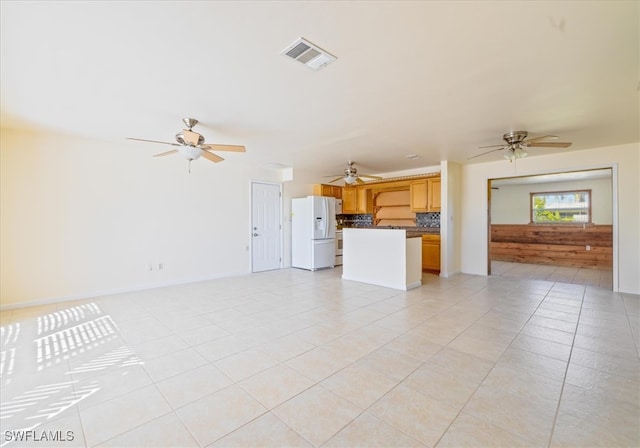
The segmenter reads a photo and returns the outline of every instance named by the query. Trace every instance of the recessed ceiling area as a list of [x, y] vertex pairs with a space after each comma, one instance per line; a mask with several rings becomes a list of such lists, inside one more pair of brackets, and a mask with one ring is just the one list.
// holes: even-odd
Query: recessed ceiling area
[[[346, 1], [282, 2], [260, 1], [226, 2], [54, 2], [0, 2], [0, 114], [2, 128], [52, 132], [126, 144], [132, 152], [144, 150], [124, 138], [131, 136], [161, 140], [171, 139], [182, 117], [198, 117], [200, 131], [207, 140], [247, 146], [240, 164], [294, 167], [319, 178], [342, 169], [347, 160], [356, 160], [364, 173], [383, 173], [438, 165], [442, 159], [466, 164], [502, 160], [501, 151], [471, 160], [480, 146], [499, 144], [505, 131], [525, 130], [533, 137], [552, 134], [573, 144], [568, 148], [529, 148], [529, 157], [637, 142], [639, 115], [638, 2], [448, 2]], [[280, 54], [300, 36], [339, 57], [317, 72]]]

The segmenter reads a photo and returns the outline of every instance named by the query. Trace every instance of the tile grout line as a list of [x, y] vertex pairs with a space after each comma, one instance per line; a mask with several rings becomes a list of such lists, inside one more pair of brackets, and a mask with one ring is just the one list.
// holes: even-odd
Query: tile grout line
[[550, 447], [552, 442], [559, 413], [567, 377], [568, 371], [571, 364], [571, 359], [573, 352], [574, 347], [583, 307], [584, 305], [584, 301], [587, 289], [586, 285], [583, 286], [582, 298], [580, 306], [580, 310], [578, 314], [578, 319], [574, 333], [570, 351], [562, 382], [562, 384], [554, 417], [551, 432], [548, 441], [547, 446]]
[[639, 347], [637, 342], [638, 338], [638, 335], [634, 332], [634, 328], [629, 318], [629, 312], [627, 306], [627, 304], [624, 297], [624, 293], [621, 293], [622, 297], [621, 298], [622, 302], [625, 312], [626, 319], [632, 336], [632, 339], [636, 349], [636, 353], [640, 358], [640, 347]]
[[[434, 445], [436, 448], [444, 436], [449, 430], [453, 424], [455, 422], [481, 386], [497, 365], [498, 361], [502, 356], [511, 346], [521, 332], [522, 328], [528, 323], [553, 288], [552, 284], [536, 307], [531, 313], [528, 319], [522, 325], [519, 330], [497, 360], [493, 362], [493, 366], [489, 369], [487, 373], [479, 383], [475, 389], [453, 419]], [[484, 422], [486, 423], [499, 428], [521, 439], [525, 440], [523, 437], [506, 429], [489, 422]]]

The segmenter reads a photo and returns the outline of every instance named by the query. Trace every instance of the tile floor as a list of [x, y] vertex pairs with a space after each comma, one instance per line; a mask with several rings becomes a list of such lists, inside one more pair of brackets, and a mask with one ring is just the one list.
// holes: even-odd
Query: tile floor
[[613, 273], [612, 269], [591, 269], [523, 263], [510, 262], [491, 260], [491, 269], [492, 275], [497, 276], [514, 277], [574, 284], [579, 284], [593, 286], [597, 286], [611, 290], [613, 289]]
[[[425, 274], [423, 287], [406, 292], [341, 280], [340, 269], [316, 272], [290, 269], [13, 311], [1, 312], [2, 334], [1, 446], [199, 447], [244, 447], [249, 446], [486, 447], [640, 446], [640, 298], [596, 287], [538, 280], [460, 275], [447, 279]], [[27, 443], [10, 440], [17, 436], [28, 437]]]

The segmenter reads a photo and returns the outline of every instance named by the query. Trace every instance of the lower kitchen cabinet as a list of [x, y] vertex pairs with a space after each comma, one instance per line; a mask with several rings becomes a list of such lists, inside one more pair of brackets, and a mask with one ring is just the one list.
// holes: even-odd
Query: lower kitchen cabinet
[[422, 235], [422, 267], [423, 271], [440, 272], [440, 235]]

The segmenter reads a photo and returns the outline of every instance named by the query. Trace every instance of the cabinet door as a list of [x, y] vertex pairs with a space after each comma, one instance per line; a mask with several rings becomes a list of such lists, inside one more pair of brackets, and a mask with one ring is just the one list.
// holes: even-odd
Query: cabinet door
[[343, 214], [355, 214], [357, 206], [357, 193], [356, 188], [352, 187], [344, 187], [342, 190], [343, 210]]
[[423, 236], [422, 243], [422, 269], [424, 270], [435, 271], [440, 272], [440, 240], [438, 236], [433, 236], [429, 235], [427, 236]]
[[422, 180], [420, 181], [412, 182], [410, 185], [410, 205], [411, 211], [416, 212], [423, 212], [427, 211], [428, 193], [427, 180]]
[[342, 199], [342, 187], [338, 186], [332, 186], [332, 194], [331, 196], [337, 199]]
[[427, 210], [431, 212], [437, 212], [441, 211], [441, 179], [439, 178], [427, 179], [428, 200], [427, 205]]
[[356, 187], [357, 195], [356, 213], [361, 214], [369, 214], [373, 212], [372, 201], [372, 190], [364, 187]]

